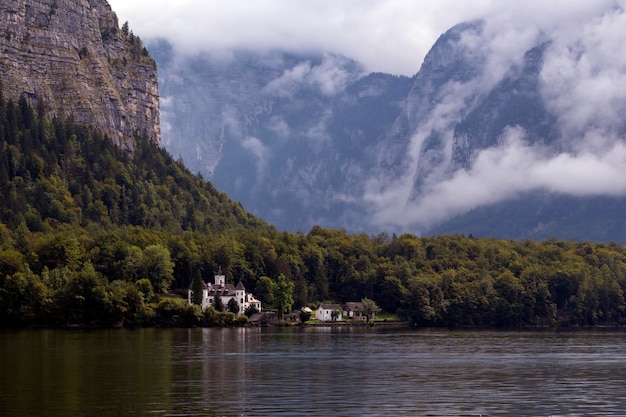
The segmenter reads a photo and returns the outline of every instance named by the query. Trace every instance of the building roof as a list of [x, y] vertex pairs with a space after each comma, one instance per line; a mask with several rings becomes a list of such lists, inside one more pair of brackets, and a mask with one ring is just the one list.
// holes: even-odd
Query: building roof
[[209, 295], [217, 295], [215, 294], [222, 296], [233, 296], [236, 294], [235, 291], [235, 286], [232, 284], [227, 284], [224, 286], [219, 285], [219, 286], [209, 284], [208, 288], [209, 290]]
[[245, 288], [242, 282], [240, 280], [236, 287], [236, 291], [237, 290], [245, 291]]
[[259, 300], [250, 293], [247, 293], [246, 296], [246, 302], [251, 303], [260, 303], [260, 300]]
[[357, 311], [362, 309], [362, 303], [360, 302], [347, 302], [346, 304], [345, 302], [344, 309], [346, 311]]
[[320, 304], [320, 308], [327, 310], [343, 310], [341, 305], [337, 304]]
[[[206, 282], [205, 283], [203, 278], [202, 281], [202, 289], [207, 289], [209, 286]], [[194, 280], [192, 279], [189, 285], [188, 289], [193, 290]]]

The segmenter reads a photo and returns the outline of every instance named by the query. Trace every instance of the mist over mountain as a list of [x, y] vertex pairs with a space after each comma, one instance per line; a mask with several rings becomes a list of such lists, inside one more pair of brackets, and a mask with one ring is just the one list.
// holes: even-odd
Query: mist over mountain
[[[594, 238], [624, 240], [622, 220], [603, 207], [623, 206], [624, 184], [624, 120], [619, 114], [625, 103], [621, 85], [626, 69], [622, 60], [608, 51], [623, 49], [617, 40], [625, 19], [622, 8], [612, 8], [599, 15], [579, 23], [546, 30], [530, 27], [505, 30], [499, 22], [479, 21], [457, 26], [442, 36], [424, 61], [391, 142], [402, 147], [397, 150], [389, 146], [385, 160], [402, 167], [388, 176], [388, 165], [382, 164], [378, 176], [370, 182], [369, 199], [373, 204], [373, 222], [402, 228], [415, 227], [420, 231], [466, 233], [513, 238], [563, 236], [579, 240], [591, 238], [590, 229], [595, 229]], [[520, 218], [515, 206], [526, 207]], [[595, 204], [598, 200], [607, 201], [609, 205]], [[484, 224], [491, 224], [487, 234]]]
[[619, 212], [624, 207], [626, 156], [624, 117], [626, 62], [621, 39], [626, 17], [621, 7], [608, 7], [565, 20], [559, 25], [543, 23], [528, 25], [485, 19], [459, 24], [443, 34], [433, 46], [415, 76], [410, 78], [378, 73], [368, 74], [359, 64], [345, 57], [328, 54], [297, 55], [278, 52], [235, 51], [230, 53], [187, 55], [178, 54], [162, 42], [149, 46], [159, 66], [164, 143], [175, 157], [180, 155], [191, 169], [202, 173], [250, 211], [282, 229], [307, 231], [313, 224], [369, 232], [462, 233], [512, 238], [561, 236], [577, 240], [626, 240]]
[[377, 73], [367, 75], [359, 64], [345, 57], [326, 54], [304, 56], [275, 52], [259, 53], [240, 51], [227, 56], [204, 55], [179, 58], [167, 43], [160, 42], [150, 48], [158, 63], [160, 81], [163, 143], [174, 156], [180, 156], [192, 171], [199, 172], [253, 213], [282, 229], [307, 231], [315, 224], [360, 229], [367, 209], [361, 205], [364, 183], [377, 159], [376, 148], [401, 112], [401, 106], [410, 88], [411, 78]]

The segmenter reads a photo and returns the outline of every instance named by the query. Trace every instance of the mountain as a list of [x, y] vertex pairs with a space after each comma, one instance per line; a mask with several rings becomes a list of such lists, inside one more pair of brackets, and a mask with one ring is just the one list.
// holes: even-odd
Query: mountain
[[23, 94], [32, 106], [42, 105], [50, 115], [71, 115], [77, 123], [98, 127], [117, 143], [129, 149], [135, 147], [131, 139], [136, 132], [143, 134], [157, 144], [160, 140], [158, 81], [154, 61], [143, 46], [140, 38], [129, 31], [127, 23], [120, 29], [117, 18], [106, 0], [45, 0], [39, 1], [14, 0], [1, 2], [0, 36], [0, 79], [3, 83], [5, 98], [17, 101]]
[[616, 157], [624, 152], [626, 125], [619, 113], [626, 103], [616, 86], [626, 70], [620, 60], [613, 59], [604, 44], [612, 41], [605, 27], [617, 26], [626, 18], [622, 9], [610, 9], [595, 18], [580, 22], [585, 31], [554, 27], [543, 30], [500, 25], [487, 19], [461, 23], [440, 36], [413, 78], [376, 73], [370, 74], [349, 58], [326, 54], [300, 56], [279, 52], [235, 51], [229, 54], [188, 56], [179, 54], [163, 41], [149, 44], [159, 65], [163, 99], [164, 145], [195, 171], [199, 171], [253, 213], [286, 230], [307, 230], [316, 225], [370, 233], [385, 231], [431, 234], [458, 233], [517, 239], [556, 237], [626, 242], [626, 224], [618, 213], [626, 204], [620, 173], [626, 168]]
[[[620, 155], [626, 133], [625, 124], [617, 114], [624, 98], [600, 94], [598, 104], [593, 103], [595, 91], [580, 92], [580, 96], [571, 94], [583, 86], [608, 81], [608, 75], [625, 70], [599, 55], [593, 75], [575, 74], [585, 59], [600, 54], [584, 39], [576, 37], [564, 40], [555, 34], [542, 33], [508, 54], [496, 55], [493, 49], [503, 35], [495, 32], [483, 20], [458, 25], [442, 35], [425, 59], [392, 134], [381, 148], [382, 158], [378, 168], [379, 178], [386, 178], [389, 189], [405, 182], [411, 184], [401, 193], [400, 203], [410, 208], [404, 212], [427, 234], [457, 233], [512, 239], [545, 239], [553, 237], [575, 240], [612, 241], [626, 242], [626, 223], [620, 214], [626, 206], [619, 180], [622, 167], [613, 162], [611, 155]], [[380, 207], [374, 212], [387, 224], [406, 225], [411, 223], [396, 222], [399, 213]], [[589, 34], [599, 30], [593, 21], [587, 28]], [[606, 14], [623, 16], [623, 11], [611, 11]], [[605, 100], [612, 102], [615, 107], [600, 105]], [[573, 44], [578, 46], [577, 55], [572, 55]]]
[[228, 195], [256, 215], [284, 230], [307, 230], [317, 223], [327, 226], [358, 228], [366, 211], [360, 202], [363, 191], [363, 180], [377, 159], [375, 148], [382, 140], [401, 111], [401, 105], [409, 90], [411, 78], [378, 73], [366, 74], [359, 64], [345, 57], [327, 54], [302, 56], [273, 51], [262, 53], [238, 51], [228, 56], [178, 56], [165, 41], [148, 46], [158, 65], [162, 100], [163, 144], [173, 155], [180, 156], [191, 170], [210, 178], [218, 189], [228, 190]]

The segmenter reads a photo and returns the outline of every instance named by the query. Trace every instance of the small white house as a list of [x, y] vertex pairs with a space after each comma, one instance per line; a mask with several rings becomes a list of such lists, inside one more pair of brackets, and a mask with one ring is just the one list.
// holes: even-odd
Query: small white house
[[[238, 305], [238, 311], [237, 316], [243, 314], [248, 307], [253, 306], [261, 313], [261, 302], [257, 299], [251, 293], [247, 293], [243, 284], [239, 282], [236, 287], [232, 284], [226, 284], [225, 279], [220, 266], [217, 274], [214, 277], [214, 283], [203, 283], [202, 292], [202, 301], [201, 306], [202, 310], [214, 305], [216, 296], [219, 296], [224, 306], [227, 306], [229, 302], [234, 298]], [[192, 283], [188, 290], [188, 303], [193, 305], [193, 294]]]
[[[341, 305], [337, 304], [321, 304], [316, 311], [316, 319], [322, 321], [339, 321], [343, 320], [343, 309]], [[336, 312], [336, 317], [334, 317], [333, 312]]]

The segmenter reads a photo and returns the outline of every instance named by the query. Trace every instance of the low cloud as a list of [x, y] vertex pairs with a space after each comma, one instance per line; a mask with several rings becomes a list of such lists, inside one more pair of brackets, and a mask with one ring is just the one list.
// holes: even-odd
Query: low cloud
[[606, 195], [617, 196], [626, 194], [626, 145], [620, 141], [599, 153], [585, 151], [578, 153], [566, 152], [551, 156], [545, 155], [545, 150], [529, 145], [525, 139], [525, 132], [520, 128], [510, 128], [505, 133], [499, 146], [486, 149], [478, 154], [470, 169], [456, 171], [450, 178], [431, 184], [413, 202], [407, 199], [407, 183], [403, 187], [399, 184], [383, 193], [366, 194], [366, 200], [378, 207], [373, 217], [373, 223], [379, 226], [400, 227], [416, 226], [424, 228], [479, 207], [515, 198], [527, 192], [539, 190], [584, 197]]
[[[554, 42], [549, 49], [541, 75], [547, 104], [554, 113], [558, 115], [563, 130], [568, 136], [588, 139], [585, 133], [591, 129], [605, 136], [610, 136], [615, 132], [624, 129], [624, 116], [626, 109], [626, 74], [626, 47], [623, 42], [626, 37], [626, 14], [622, 8], [612, 8], [604, 14], [597, 16], [581, 25], [576, 33], [565, 31], [561, 33], [557, 32]], [[580, 146], [585, 147], [590, 140], [582, 140]]]
[[282, 139], [286, 139], [290, 137], [292, 133], [291, 129], [286, 121], [280, 116], [276, 115], [269, 118], [268, 124], [268, 128], [272, 131], [277, 138]]
[[177, 50], [189, 53], [241, 50], [280, 50], [297, 53], [308, 52], [325, 52], [348, 56], [364, 64], [368, 70], [407, 75], [416, 73], [424, 56], [440, 34], [456, 23], [480, 17], [497, 4], [497, 0], [475, 0], [464, 2], [453, 0], [432, 1], [428, 0], [387, 0], [383, 1], [365, 0], [321, 1], [297, 0], [176, 0], [108, 0], [122, 22], [128, 20], [133, 31], [145, 39], [163, 37], [169, 40]]
[[323, 54], [321, 63], [318, 65], [314, 65], [309, 61], [299, 63], [293, 67], [285, 70], [281, 76], [271, 81], [262, 89], [262, 93], [283, 98], [291, 98], [299, 91], [304, 88], [313, 88], [319, 90], [323, 96], [333, 96], [343, 91], [349, 82], [362, 74], [358, 72], [356, 74], [347, 68], [352, 62], [348, 59], [327, 54]]
[[[578, 4], [564, 12], [565, 16], [559, 24], [545, 16], [530, 26], [520, 25], [527, 20], [522, 13], [516, 21], [507, 13], [495, 14], [486, 23], [482, 33], [462, 37], [460, 42], [474, 54], [482, 54], [486, 59], [482, 72], [468, 82], [448, 84], [442, 91], [438, 105], [420, 122], [410, 141], [407, 169], [399, 178], [371, 178], [366, 187], [363, 199], [371, 209], [372, 223], [379, 227], [425, 230], [436, 224], [476, 208], [520, 197], [526, 193], [541, 190], [559, 194], [588, 197], [605, 195], [626, 196], [626, 148], [625, 139], [626, 81], [626, 18], [623, 2], [606, 1], [586, 5]], [[543, 146], [530, 144], [523, 129], [512, 125], [503, 131], [497, 146], [475, 151], [469, 168], [449, 171], [454, 128], [468, 110], [468, 99], [484, 94], [509, 71], [521, 62], [526, 51], [533, 46], [550, 40], [540, 75], [542, 95], [549, 111], [558, 119], [559, 144], [549, 150]], [[424, 150], [424, 140], [434, 133], [441, 138], [442, 151]], [[556, 12], [549, 6], [545, 6], [548, 14]], [[421, 178], [417, 190], [415, 178]]]
[[283, 72], [282, 76], [269, 82], [262, 90], [262, 93], [283, 98], [290, 98], [298, 92], [309, 75], [311, 71], [311, 63], [307, 61], [298, 64], [292, 68], [288, 69]]
[[266, 174], [270, 156], [270, 151], [258, 138], [254, 137], [246, 137], [243, 141], [241, 146], [246, 150], [251, 153], [255, 160], [256, 164], [257, 177], [257, 181], [262, 180], [265, 175]]

